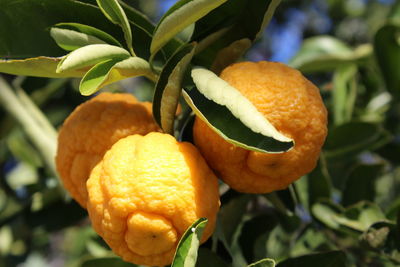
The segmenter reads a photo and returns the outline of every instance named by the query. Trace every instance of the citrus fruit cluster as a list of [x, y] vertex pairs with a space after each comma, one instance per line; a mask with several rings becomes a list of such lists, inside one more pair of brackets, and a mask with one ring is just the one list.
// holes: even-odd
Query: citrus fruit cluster
[[272, 154], [249, 151], [227, 142], [197, 117], [193, 128], [194, 146], [186, 142], [179, 142], [172, 136], [162, 133], [152, 118], [150, 103], [140, 103], [132, 95], [103, 93], [82, 104], [67, 119], [60, 131], [56, 161], [58, 171], [66, 188], [81, 205], [87, 209], [94, 228], [115, 252], [127, 261], [137, 264], [163, 266], [171, 263], [180, 238], [188, 227], [199, 218], [205, 217], [209, 220], [202, 238], [203, 243], [212, 234], [219, 208], [219, 196], [217, 179], [214, 173], [235, 190], [250, 193], [265, 193], [282, 189], [314, 168], [327, 133], [327, 113], [317, 88], [299, 72], [280, 63], [264, 62], [255, 63], [245, 62], [231, 65], [222, 72], [221, 78], [240, 91], [281, 133], [294, 140], [295, 146], [289, 152]]
[[156, 266], [163, 266], [171, 263], [178, 243], [187, 228], [198, 219], [204, 217], [209, 220], [203, 235], [203, 242], [212, 234], [219, 206], [219, 196], [217, 179], [195, 147], [191, 143], [178, 142], [170, 135], [161, 133], [151, 115], [151, 104], [138, 102], [131, 94], [118, 94], [102, 93], [77, 107], [66, 120], [59, 133], [56, 161], [58, 171], [65, 187], [74, 199], [87, 209], [94, 228], [113, 250], [117, 254], [127, 261], [137, 264]]

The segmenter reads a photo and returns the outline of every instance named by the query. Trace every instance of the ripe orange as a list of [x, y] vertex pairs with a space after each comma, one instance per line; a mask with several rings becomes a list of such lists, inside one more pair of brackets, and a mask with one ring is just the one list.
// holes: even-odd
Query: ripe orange
[[152, 117], [151, 108], [151, 103], [141, 103], [137, 101], [135, 97], [129, 94], [122, 94], [102, 93], [97, 96], [82, 104], [75, 109], [66, 120], [59, 132], [57, 153], [56, 160], [57, 169], [65, 187], [69, 191], [71, 195], [82, 207], [86, 207], [87, 196], [86, 183], [92, 169], [102, 158], [105, 152], [117, 141], [122, 138], [132, 134], [146, 134], [152, 131], [158, 131], [159, 129]]
[[266, 193], [284, 188], [297, 179], [311, 171], [315, 166], [327, 133], [327, 112], [320, 95], [318, 88], [309, 81], [298, 71], [283, 64], [263, 61], [258, 63], [246, 62], [234, 64], [228, 67], [221, 73], [220, 77], [238, 90], [273, 124], [275, 128], [286, 136], [295, 140], [295, 147], [288, 152], [275, 154], [249, 151], [229, 143], [224, 140], [207, 126], [204, 122], [197, 118], [196, 119], [193, 131], [195, 143], [209, 164], [220, 178], [234, 189], [238, 191], [252, 193]]
[[177, 142], [174, 137], [167, 134], [153, 132], [145, 136], [137, 135], [128, 136], [116, 142], [106, 154], [103, 159], [93, 170], [87, 183], [89, 196], [87, 208], [95, 230], [104, 239], [117, 255], [121, 256], [124, 260], [137, 264], [155, 266], [163, 266], [171, 263], [178, 243], [182, 235], [189, 226], [199, 218], [205, 217], [209, 220], [202, 239], [203, 243], [212, 233], [215, 225], [216, 217], [219, 207], [219, 196], [217, 179], [208, 166], [196, 148], [192, 144]]

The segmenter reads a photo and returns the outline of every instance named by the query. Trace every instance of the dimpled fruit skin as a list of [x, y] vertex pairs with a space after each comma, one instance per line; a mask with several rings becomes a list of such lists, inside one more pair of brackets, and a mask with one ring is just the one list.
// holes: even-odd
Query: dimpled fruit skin
[[200, 217], [205, 217], [209, 220], [201, 241], [206, 241], [213, 231], [219, 206], [219, 196], [217, 179], [193, 144], [177, 142], [171, 135], [153, 132], [145, 136], [133, 135], [119, 140], [105, 155], [102, 161], [93, 170], [87, 183], [89, 198], [87, 207], [94, 229], [104, 239], [117, 255], [121, 256], [126, 261], [141, 265], [160, 266], [171, 264], [176, 247], [182, 235], [189, 226]]
[[289, 184], [312, 170], [315, 166], [327, 133], [327, 112], [317, 88], [298, 71], [280, 63], [268, 62], [263, 61], [258, 63], [246, 62], [234, 64], [228, 67], [221, 73], [220, 77], [238, 90], [273, 124], [276, 129], [286, 136], [294, 139], [295, 145], [293, 149], [287, 152], [274, 154], [249, 151], [231, 144], [225, 141], [197, 117], [195, 122], [193, 133], [195, 143], [209, 164], [224, 182], [237, 191], [251, 193], [266, 193], [286, 188]]
[[86, 183], [92, 169], [101, 159], [106, 151], [118, 140], [129, 135], [136, 134], [146, 134], [152, 131], [158, 131], [159, 129], [152, 117], [151, 108], [151, 103], [142, 103], [137, 101], [135, 97], [129, 94], [122, 94], [102, 93], [77, 107], [66, 120], [59, 132], [56, 162], [57, 169], [65, 187], [69, 191], [71, 195], [82, 207], [86, 207], [87, 196]]

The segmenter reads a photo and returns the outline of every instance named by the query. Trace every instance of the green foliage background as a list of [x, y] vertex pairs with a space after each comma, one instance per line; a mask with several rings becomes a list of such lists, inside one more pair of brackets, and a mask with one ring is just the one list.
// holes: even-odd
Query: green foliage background
[[[221, 205], [216, 232], [210, 240], [199, 248], [197, 266], [338, 266], [400, 266], [400, 4], [397, 0], [388, 6], [372, 0], [361, 6], [356, 4], [361, 1], [329, 0], [326, 5], [333, 24], [329, 35], [316, 35], [312, 32], [305, 32], [305, 38], [299, 51], [288, 64], [299, 69], [320, 88], [325, 103], [329, 111], [329, 133], [317, 168], [285, 190], [264, 195], [240, 194], [221, 184]], [[88, 98], [79, 93], [79, 78], [39, 78], [2, 74], [0, 82], [1, 99], [0, 124], [0, 266], [131, 266], [115, 256], [91, 227], [86, 212], [67, 196], [60, 185], [54, 171], [54, 165], [49, 158], [55, 135], [54, 128], [58, 128], [73, 109]], [[93, 8], [97, 1], [88, 0], [26, 1], [0, 0], [0, 59], [22, 59], [43, 56], [56, 58], [66, 54], [50, 37], [49, 28], [57, 23], [78, 21], [109, 33], [120, 43], [129, 50], [123, 30], [104, 17], [100, 10]], [[217, 72], [226, 64], [237, 59], [246, 60], [268, 40], [268, 31], [263, 33], [244, 55], [231, 48], [223, 57], [217, 52], [238, 40], [246, 38], [252, 41], [257, 38], [260, 16], [252, 16], [245, 1], [229, 0], [224, 8], [201, 19], [196, 24], [191, 40], [199, 42], [214, 32], [223, 29], [221, 20], [225, 14], [234, 30], [226, 31], [222, 38], [194, 56], [192, 63], [210, 68]], [[136, 78], [111, 84], [102, 89], [115, 92], [126, 91], [135, 95], [141, 100], [151, 101], [155, 90], [163, 90], [172, 71], [167, 63], [178, 47], [189, 38], [184, 32], [167, 43], [159, 53], [152, 55], [149, 49], [155, 27], [136, 10], [141, 11], [157, 23], [159, 19], [159, 1], [122, 1], [135, 9], [124, 9], [130, 21], [133, 49], [136, 55], [150, 61], [161, 78], [157, 87], [150, 79]], [[284, 11], [294, 7], [302, 9], [312, 1], [288, 1], [281, 2], [273, 17], [278, 21], [285, 22]], [[187, 122], [188, 107], [183, 105], [185, 115], [177, 119], [177, 137], [190, 141], [190, 126]], [[7, 86], [15, 93], [13, 102], [4, 101]], [[40, 146], [33, 135], [41, 135], [50, 142]], [[45, 9], [54, 10], [54, 16], [40, 16]], [[237, 42], [235, 47], [249, 48], [246, 42]], [[186, 47], [178, 61], [192, 50]], [[260, 1], [253, 5], [265, 6], [268, 1]], [[82, 76], [80, 72], [66, 76]], [[162, 97], [155, 99], [162, 105]], [[0, 71], [11, 73], [0, 67]]]

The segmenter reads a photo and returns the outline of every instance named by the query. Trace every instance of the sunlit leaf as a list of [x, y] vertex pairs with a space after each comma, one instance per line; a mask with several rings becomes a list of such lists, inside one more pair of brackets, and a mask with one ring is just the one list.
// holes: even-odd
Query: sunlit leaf
[[163, 69], [157, 82], [153, 100], [153, 114], [155, 119], [164, 131], [173, 135], [174, 120], [182, 88], [182, 81], [187, 68], [194, 53], [195, 45], [187, 45], [174, 54], [166, 64]]
[[17, 75], [31, 76], [44, 77], [54, 78], [69, 77], [82, 77], [88, 69], [84, 69], [86, 68], [73, 70], [64, 71], [61, 73], [57, 73], [56, 70], [59, 63], [62, 59], [61, 57], [57, 58], [49, 57], [35, 57], [37, 58], [32, 58], [17, 60], [0, 60], [0, 72]]
[[57, 28], [53, 27], [52, 29], [51, 27], [50, 33], [52, 37], [61, 48], [68, 51], [72, 51], [79, 48], [87, 45], [96, 44], [105, 44], [105, 42], [101, 40], [96, 37], [86, 34], [71, 30], [67, 29]]
[[308, 72], [331, 71], [340, 66], [350, 63], [356, 63], [368, 57], [372, 54], [372, 47], [369, 45], [363, 45], [355, 49], [353, 49], [338, 39], [328, 36], [317, 36], [306, 39], [295, 57], [293, 57], [289, 63], [290, 66], [298, 69], [304, 72]]
[[128, 51], [122, 48], [115, 46], [104, 44], [95, 44], [82, 47], [72, 52], [64, 57], [58, 65], [57, 70], [58, 73], [61, 73], [65, 71], [74, 70], [86, 67], [92, 66], [103, 61], [111, 59], [116, 60], [122, 60], [131, 56]]
[[273, 259], [265, 258], [267, 259], [263, 259], [259, 261], [253, 263], [247, 266], [250, 267], [275, 267], [275, 263], [276, 264], [274, 260]]
[[82, 79], [80, 85], [80, 91], [82, 95], [91, 95], [99, 90], [103, 87], [114, 82], [131, 77], [140, 76], [145, 76], [155, 80], [155, 76], [152, 71], [148, 62], [138, 57], [130, 57], [122, 61], [118, 60], [112, 59], [98, 63], [92, 68], [88, 71]]
[[124, 11], [117, 0], [96, 0], [100, 8], [104, 14], [109, 20], [115, 24], [116, 24], [120, 25], [124, 33], [125, 39], [128, 49], [132, 55], [135, 55], [132, 45], [132, 34], [130, 25], [127, 17]]
[[53, 38], [62, 49], [69, 51], [71, 51], [86, 45], [95, 44], [109, 44], [117, 46], [121, 46], [121, 44], [113, 37], [107, 33], [96, 28], [90, 26], [77, 23], [58, 23], [51, 28], [50, 33]]
[[206, 218], [200, 218], [189, 227], [183, 235], [180, 240], [175, 254], [173, 262], [170, 267], [191, 267], [195, 266], [197, 258], [198, 250], [200, 243], [201, 237], [208, 221]]
[[151, 54], [155, 54], [159, 50], [171, 39], [178, 33], [185, 28], [194, 22], [198, 20], [204, 16], [212, 10], [219, 6], [227, 0], [180, 0], [165, 13], [156, 27], [150, 49]]
[[234, 144], [245, 148], [251, 150], [262, 152], [281, 152], [286, 151], [293, 147], [293, 141], [278, 132], [256, 108], [253, 104], [236, 89], [210, 71], [203, 69], [194, 69], [192, 72], [192, 77], [197, 88], [185, 88], [184, 95], [186, 101], [200, 118], [204, 121], [215, 131], [226, 140]]

